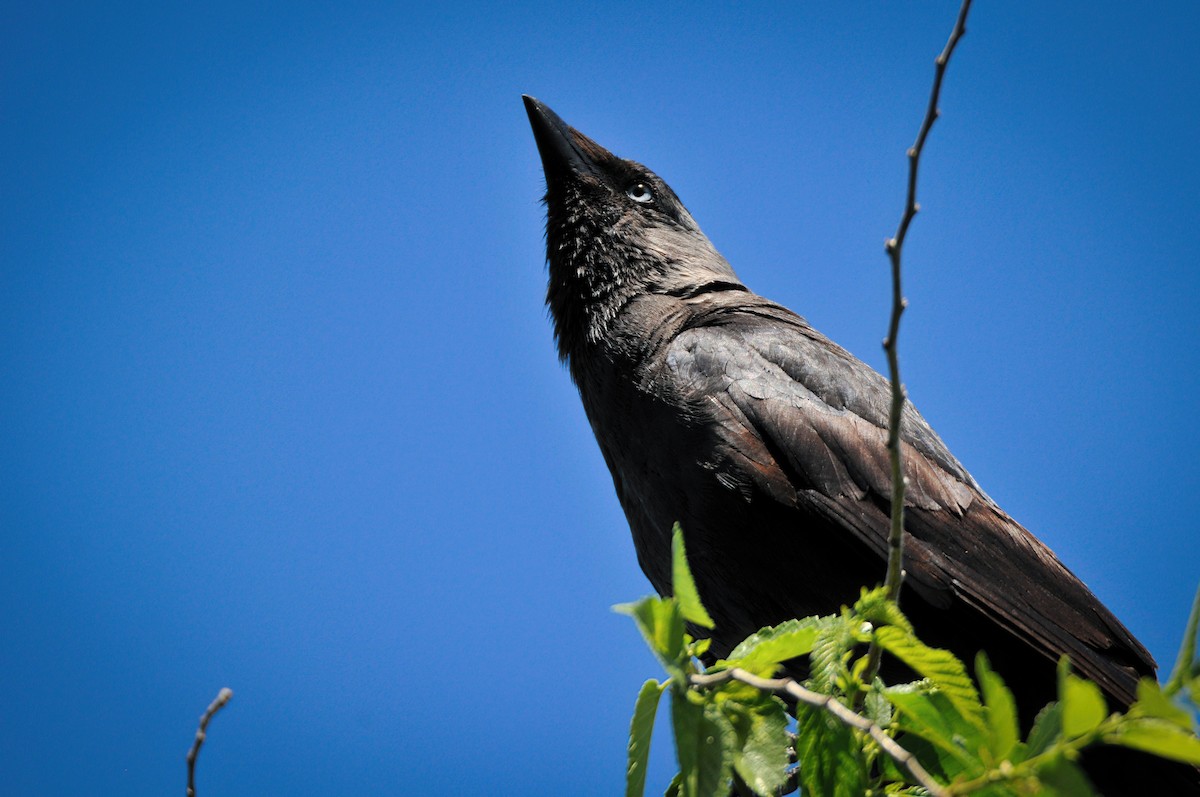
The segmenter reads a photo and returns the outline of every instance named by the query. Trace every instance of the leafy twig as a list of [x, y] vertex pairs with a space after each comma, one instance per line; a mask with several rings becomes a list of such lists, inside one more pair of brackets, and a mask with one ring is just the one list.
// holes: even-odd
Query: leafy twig
[[955, 797], [972, 794], [992, 784], [1015, 783], [1031, 777], [1037, 777], [1041, 769], [1048, 763], [1063, 759], [1074, 760], [1082, 749], [1091, 745], [1113, 731], [1120, 728], [1125, 715], [1115, 714], [1106, 718], [1103, 722], [1087, 733], [1071, 739], [1058, 739], [1044, 751], [1015, 764], [1006, 759], [975, 778], [956, 782], [947, 787], [945, 794]]
[[200, 719], [196, 735], [192, 745], [187, 754], [187, 797], [195, 797], [195, 788], [194, 781], [196, 760], [201, 747], [206, 737], [206, 731], [208, 724], [215, 714], [227, 704], [233, 695], [232, 690], [226, 687], [221, 689], [215, 699], [208, 707]]
[[737, 667], [709, 674], [694, 674], [689, 677], [690, 684], [697, 687], [710, 687], [733, 680], [746, 684], [760, 690], [788, 696], [800, 702], [826, 711], [848, 726], [866, 732], [897, 764], [905, 769], [919, 785], [926, 789], [932, 797], [948, 797], [949, 792], [932, 778], [912, 753], [904, 749], [878, 725], [856, 713], [832, 696], [808, 690], [791, 678], [770, 679], [757, 676]]

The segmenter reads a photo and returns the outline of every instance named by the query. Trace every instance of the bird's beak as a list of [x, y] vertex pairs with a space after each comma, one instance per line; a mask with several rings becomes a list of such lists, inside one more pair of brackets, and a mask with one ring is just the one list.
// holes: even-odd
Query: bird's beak
[[548, 184], [571, 175], [600, 174], [597, 161], [614, 158], [610, 152], [567, 124], [551, 109], [533, 97], [522, 95], [539, 151]]

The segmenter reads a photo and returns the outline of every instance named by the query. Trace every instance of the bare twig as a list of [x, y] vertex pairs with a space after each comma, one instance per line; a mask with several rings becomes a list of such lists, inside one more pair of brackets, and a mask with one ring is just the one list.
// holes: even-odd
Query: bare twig
[[762, 678], [740, 668], [732, 668], [711, 674], [692, 674], [689, 679], [690, 684], [697, 687], [708, 687], [734, 680], [761, 690], [788, 696], [800, 702], [826, 711], [848, 726], [866, 732], [896, 763], [907, 771], [918, 784], [926, 789], [932, 797], [947, 797], [950, 793], [930, 776], [913, 754], [903, 748], [879, 726], [852, 710], [832, 696], [808, 690], [791, 678], [772, 679]]
[[885, 248], [891, 262], [892, 290], [892, 305], [888, 333], [883, 343], [887, 356], [891, 386], [888, 445], [892, 479], [892, 502], [888, 565], [885, 585], [892, 600], [898, 599], [903, 574], [903, 529], [906, 480], [903, 474], [900, 439], [905, 394], [900, 376], [897, 345], [900, 319], [908, 301], [902, 295], [901, 276], [901, 255], [909, 227], [920, 207], [915, 199], [920, 158], [929, 132], [940, 113], [938, 103], [943, 79], [948, 62], [958, 42], [966, 31], [965, 23], [972, 0], [963, 0], [955, 26], [944, 49], [935, 61], [935, 74], [928, 106], [914, 145], [907, 151], [909, 167], [906, 205], [895, 236], [886, 241]]
[[1197, 663], [1197, 636], [1200, 625], [1200, 590], [1198, 588], [1185, 630], [1184, 637], [1174, 668], [1163, 688], [1164, 692], [1169, 696], [1173, 695], [1184, 687], [1188, 679], [1193, 676]]
[[233, 695], [232, 689], [222, 688], [215, 699], [208, 707], [200, 719], [196, 735], [192, 745], [187, 754], [187, 797], [195, 797], [195, 788], [194, 781], [196, 760], [200, 749], [206, 737], [206, 731], [208, 724], [215, 714], [227, 704]]
[[[885, 587], [890, 600], [898, 601], [904, 575], [903, 564], [904, 505], [907, 481], [903, 471], [901, 444], [903, 410], [906, 398], [900, 374], [897, 344], [900, 320], [907, 304], [902, 292], [901, 271], [901, 255], [909, 227], [919, 208], [916, 198], [917, 179], [921, 155], [929, 132], [940, 113], [938, 106], [942, 82], [948, 62], [958, 42], [966, 32], [966, 20], [972, 0], [963, 0], [954, 28], [943, 50], [935, 60], [935, 74], [928, 106], [914, 144], [907, 152], [909, 164], [906, 205], [895, 236], [886, 240], [885, 249], [891, 262], [892, 304], [887, 336], [882, 343], [888, 360], [891, 395], [887, 446], [889, 454], [892, 485], [890, 526]], [[881, 649], [873, 643], [869, 646], [865, 683], [871, 683], [879, 669]]]

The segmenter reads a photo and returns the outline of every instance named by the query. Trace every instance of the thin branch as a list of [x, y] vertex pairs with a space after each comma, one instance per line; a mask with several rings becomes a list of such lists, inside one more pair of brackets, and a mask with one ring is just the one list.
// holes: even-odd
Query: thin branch
[[1198, 588], [1185, 630], [1184, 636], [1175, 666], [1162, 690], [1170, 697], [1183, 688], [1187, 680], [1192, 677], [1196, 666], [1197, 656], [1197, 635], [1200, 624], [1200, 588]]
[[1049, 763], [1065, 759], [1074, 760], [1082, 749], [1104, 738], [1111, 733], [1117, 732], [1127, 715], [1112, 714], [1090, 731], [1072, 739], [1059, 739], [1041, 752], [1015, 764], [1007, 759], [1002, 760], [995, 766], [974, 779], [958, 781], [947, 788], [947, 794], [954, 797], [973, 794], [991, 784], [1014, 783], [1030, 777], [1037, 777], [1040, 771]]
[[[966, 32], [966, 20], [972, 0], [963, 0], [954, 28], [943, 50], [935, 60], [935, 73], [928, 106], [914, 144], [907, 152], [909, 167], [905, 208], [895, 235], [886, 241], [885, 248], [891, 262], [892, 304], [887, 336], [882, 343], [888, 362], [891, 396], [887, 445], [889, 453], [892, 486], [890, 527], [888, 539], [888, 557], [885, 585], [889, 599], [898, 602], [904, 574], [903, 557], [904, 504], [907, 482], [903, 469], [901, 444], [903, 411], [906, 397], [900, 373], [897, 345], [900, 321], [907, 304], [902, 291], [901, 266], [903, 246], [911, 223], [919, 209], [916, 193], [920, 159], [927, 137], [940, 112], [938, 105], [942, 83], [949, 60], [959, 41]], [[881, 649], [873, 643], [869, 646], [865, 682], [872, 682], [880, 665]]]
[[958, 42], [966, 31], [965, 23], [972, 0], [963, 0], [955, 26], [942, 53], [935, 59], [935, 74], [928, 106], [914, 145], [907, 151], [909, 166], [906, 205], [895, 236], [886, 241], [885, 248], [891, 262], [892, 290], [892, 306], [888, 332], [883, 344], [887, 356], [891, 386], [888, 445], [892, 479], [892, 503], [888, 566], [885, 585], [892, 600], [898, 599], [903, 573], [903, 524], [906, 481], [903, 472], [901, 453], [901, 428], [905, 394], [900, 375], [897, 344], [900, 320], [908, 301], [902, 295], [901, 270], [902, 249], [911, 223], [919, 209], [916, 199], [917, 182], [920, 159], [929, 132], [940, 113], [938, 103], [943, 79], [948, 62]]
[[215, 699], [208, 707], [200, 719], [196, 735], [192, 745], [187, 754], [187, 797], [195, 797], [195, 788], [194, 781], [196, 760], [201, 747], [206, 737], [206, 731], [208, 724], [215, 714], [227, 704], [233, 695], [232, 689], [222, 688]]
[[880, 747], [884, 752], [909, 773], [917, 784], [925, 788], [932, 797], [949, 797], [950, 793], [930, 776], [913, 754], [903, 748], [879, 726], [868, 719], [856, 713], [832, 696], [808, 690], [791, 678], [771, 679], [759, 677], [738, 667], [710, 674], [694, 674], [689, 677], [690, 684], [699, 687], [708, 687], [734, 680], [761, 690], [788, 696], [800, 702], [826, 711], [847, 726], [866, 732]]

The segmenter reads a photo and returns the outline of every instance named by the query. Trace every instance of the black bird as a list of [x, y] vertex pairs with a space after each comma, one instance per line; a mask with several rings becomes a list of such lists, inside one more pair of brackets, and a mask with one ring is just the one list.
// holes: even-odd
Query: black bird
[[[716, 250], [669, 186], [641, 164], [621, 159], [568, 125], [542, 102], [524, 97], [546, 176], [548, 297], [560, 357], [567, 363], [627, 517], [642, 569], [660, 594], [671, 594], [670, 535], [674, 521], [682, 524], [699, 593], [714, 621], [712, 652], [720, 657], [753, 631], [788, 618], [834, 613], [883, 576], [889, 526], [890, 472], [886, 443], [890, 389], [887, 380], [789, 310], [750, 291]], [[903, 416], [903, 463], [908, 478], [904, 607], [924, 642], [951, 649], [967, 663], [983, 648], [1016, 693], [1024, 723], [1055, 694], [1054, 664], [1065, 653], [1076, 670], [1099, 685], [1116, 707], [1129, 706], [1139, 678], [1156, 672], [1148, 652], [1057, 557], [986, 495], [914, 407], [908, 404]], [[1107, 776], [1088, 766], [1098, 782]]]

